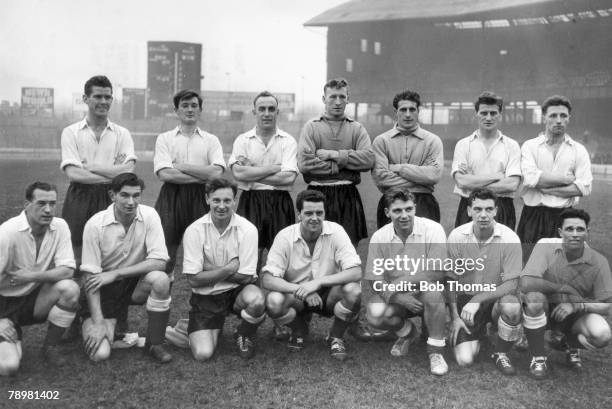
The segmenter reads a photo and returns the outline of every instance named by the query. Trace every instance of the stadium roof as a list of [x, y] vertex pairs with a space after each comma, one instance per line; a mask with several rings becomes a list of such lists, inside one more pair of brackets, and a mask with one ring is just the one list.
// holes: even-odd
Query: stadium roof
[[[334, 24], [373, 21], [416, 19], [439, 19], [481, 15], [500, 16], [500, 12], [519, 12], [526, 16], [537, 9], [545, 8], [554, 14], [558, 12], [580, 11], [593, 8], [608, 8], [611, 4], [606, 0], [353, 0], [326, 11], [306, 22], [304, 26], [328, 26]], [[556, 3], [552, 8], [550, 3]]]

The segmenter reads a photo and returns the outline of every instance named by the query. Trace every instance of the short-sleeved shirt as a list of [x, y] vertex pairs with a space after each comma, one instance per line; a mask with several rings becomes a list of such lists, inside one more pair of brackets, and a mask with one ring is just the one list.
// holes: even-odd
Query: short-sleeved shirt
[[[400, 237], [396, 234], [393, 223], [388, 223], [373, 234], [369, 244], [368, 259], [364, 277], [368, 280], [380, 280], [391, 283], [428, 281], [433, 278], [429, 273], [435, 271], [442, 271], [447, 254], [446, 245], [446, 235], [442, 226], [438, 223], [426, 218], [415, 216], [413, 220], [413, 230], [404, 243]], [[385, 263], [389, 263], [394, 266], [390, 268]], [[394, 261], [400, 258], [399, 264]], [[386, 260], [393, 260], [393, 264]]]
[[105, 271], [109, 271], [134, 265], [146, 259], [153, 259], [166, 261], [169, 259], [160, 218], [154, 208], [142, 204], [138, 205], [136, 215], [127, 231], [121, 223], [115, 219], [114, 206], [112, 203], [108, 208], [95, 214], [85, 225], [83, 238], [82, 262], [80, 270], [95, 274]]
[[[463, 259], [461, 267], [456, 263], [456, 271], [448, 271], [448, 277], [462, 284], [478, 284], [499, 285], [506, 281], [519, 278], [522, 268], [522, 248], [518, 235], [508, 227], [500, 223], [495, 223], [493, 234], [485, 243], [479, 243], [473, 232], [473, 222], [469, 222], [454, 229], [448, 237], [448, 247], [449, 257], [455, 260]], [[470, 265], [466, 268], [466, 260], [471, 260]], [[473, 294], [478, 292], [467, 292]]]
[[521, 195], [526, 206], [544, 206], [556, 208], [574, 207], [579, 201], [579, 196], [567, 198], [542, 193], [536, 186], [543, 171], [566, 176], [573, 175], [575, 179], [574, 183], [583, 196], [588, 196], [591, 191], [593, 179], [589, 154], [581, 143], [574, 141], [568, 134], [564, 135], [564, 139], [555, 157], [546, 145], [547, 138], [545, 134], [540, 134], [539, 136], [524, 143], [521, 148], [521, 167], [523, 175], [523, 183]]
[[[247, 158], [256, 166], [281, 165], [281, 171], [287, 171], [299, 173], [297, 165], [296, 152], [297, 154], [297, 143], [291, 135], [279, 129], [275, 130], [277, 134], [273, 135], [266, 146], [256, 132], [256, 128], [253, 129], [238, 136], [234, 142], [232, 153], [227, 164], [230, 168], [237, 162], [239, 156], [243, 156]], [[293, 186], [275, 186], [254, 182], [237, 181], [238, 187], [243, 190], [285, 190], [290, 191]]]
[[307, 242], [303, 239], [299, 223], [286, 227], [278, 233], [268, 255], [266, 264], [262, 271], [267, 272], [276, 277], [280, 277], [291, 283], [300, 283], [310, 281], [317, 278], [334, 274], [361, 265], [361, 261], [346, 232], [339, 224], [324, 220], [321, 234], [317, 240], [312, 255], [310, 251]]
[[[61, 140], [61, 149], [62, 161], [60, 166], [62, 170], [68, 165], [72, 165], [82, 168], [84, 164], [110, 165], [117, 164], [124, 164], [137, 158], [134, 152], [134, 145], [132, 137], [130, 133], [127, 129], [109, 121], [106, 127], [102, 133], [98, 143], [95, 134], [88, 124], [86, 118], [67, 127], [62, 131]], [[123, 160], [118, 162], [117, 160], [121, 155], [125, 156]]]
[[[460, 165], [465, 165], [468, 169], [468, 173], [475, 175], [484, 175], [498, 173], [503, 173], [505, 177], [517, 176], [521, 177], [521, 169], [520, 165], [521, 153], [519, 144], [514, 140], [504, 135], [499, 130], [496, 140], [491, 147], [487, 149], [483, 143], [479, 140], [477, 131], [471, 135], [460, 140], [456, 144], [452, 163], [451, 176], [453, 177], [458, 170]], [[463, 197], [468, 197], [470, 193], [469, 189], [461, 188], [456, 185], [453, 192]], [[514, 193], [500, 194], [500, 196], [514, 198]]]
[[182, 133], [179, 126], [172, 130], [159, 135], [156, 141], [154, 157], [154, 174], [165, 168], [173, 168], [175, 164], [186, 164], [202, 166], [216, 165], [225, 170], [226, 166], [223, 156], [222, 147], [218, 138], [214, 135], [197, 128], [192, 135], [186, 135]]
[[69, 229], [67, 223], [61, 218], [53, 218], [43, 238], [38, 254], [36, 250], [36, 241], [32, 234], [32, 230], [27, 220], [26, 214], [23, 210], [19, 215], [4, 222], [0, 227], [0, 295], [7, 297], [18, 297], [26, 295], [33, 291], [40, 283], [31, 282], [15, 286], [10, 285], [11, 277], [7, 274], [23, 269], [30, 271], [41, 272], [54, 268], [61, 267], [76, 268]]
[[[220, 234], [208, 212], [207, 214], [195, 221], [186, 229], [183, 239], [184, 254], [183, 259], [183, 274], [195, 275], [203, 271], [205, 259], [209, 263], [219, 267], [226, 265], [233, 259], [237, 257], [239, 262], [238, 274], [256, 276], [256, 272], [258, 256], [258, 233], [256, 227], [244, 217], [234, 213], [226, 229]], [[212, 286], [196, 287], [192, 288], [192, 292], [204, 295], [210, 295], [222, 293], [238, 287], [239, 284], [226, 281], [219, 281]]]
[[[561, 238], [545, 238], [539, 240], [520, 276], [531, 276], [540, 277], [548, 281], [560, 284], [566, 284], [576, 289], [581, 296], [589, 300], [612, 302], [612, 275], [607, 259], [596, 251], [585, 245], [583, 256], [569, 263], [564, 252]], [[549, 296], [549, 300], [556, 302], [554, 294]]]
[[[374, 152], [376, 163], [371, 173], [378, 189], [383, 193], [393, 187], [405, 187], [414, 193], [433, 193], [435, 184], [440, 180], [444, 163], [443, 154], [443, 145], [441, 139], [436, 135], [420, 127], [410, 134], [404, 135], [396, 126], [388, 131], [377, 136], [372, 143], [372, 148]], [[409, 165], [427, 182], [410, 180], [389, 169], [393, 164], [404, 164]]]

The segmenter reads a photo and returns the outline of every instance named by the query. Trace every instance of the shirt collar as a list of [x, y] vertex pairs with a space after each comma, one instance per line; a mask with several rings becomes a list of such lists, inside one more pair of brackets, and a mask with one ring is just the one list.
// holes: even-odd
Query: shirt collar
[[[422, 140], [424, 140], [426, 136], [426, 132], [418, 125], [415, 131], [410, 134]], [[396, 123], [392, 131], [394, 131], [390, 138], [403, 135], [399, 129], [398, 130], [397, 125]]]
[[[549, 139], [543, 131], [542, 133], [540, 133], [538, 137], [539, 139], [539, 144], [543, 144], [547, 142]], [[566, 143], [571, 146], [575, 143], [573, 139], [567, 134], [564, 134], [563, 141], [565, 143]]]
[[[110, 205], [109, 205], [105, 211], [104, 212], [102, 220], [102, 224], [103, 226], [107, 226], [116, 223], [120, 223], [116, 220], [114, 212], [114, 203]], [[142, 222], [143, 220], [142, 214], [141, 211], [140, 206], [138, 206], [135, 218], [135, 220]]]
[[[477, 240], [473, 231], [473, 221], [467, 223], [460, 227], [461, 228], [460, 232], [464, 235], [473, 238], [476, 242]], [[495, 222], [494, 227], [493, 234], [487, 241], [487, 242], [491, 240], [496, 237], [501, 238], [502, 234], [501, 228], [497, 222]]]
[[[258, 137], [258, 136], [256, 132], [256, 127], [255, 127], [248, 131], [247, 136], [249, 138], [253, 138]], [[286, 135], [277, 127], [273, 136], [273, 138], [278, 137], [283, 137]]]
[[[293, 242], [295, 242], [299, 240], [304, 240], [301, 234], [301, 227], [300, 229], [301, 223], [299, 222], [294, 225], [293, 236]], [[331, 226], [329, 222], [324, 220], [322, 229], [321, 236], [327, 235], [331, 235], [332, 231]]]
[[[207, 212], [199, 221], [203, 224], [209, 224], [214, 226], [214, 224], [211, 217], [210, 212]], [[233, 227], [237, 227], [238, 225], [237, 216], [235, 212], [234, 212], [228, 225], [226, 228], [226, 230]]]
[[[193, 135], [197, 135], [201, 137], [204, 135], [202, 130], [198, 127], [196, 127], [196, 128]], [[174, 135], [185, 135], [181, 133], [181, 129], [180, 125], [175, 128]], [[186, 134], [185, 136], [187, 136]]]
[[[31, 226], [30, 226], [24, 209], [17, 217], [17, 230], [20, 231], [26, 231], [31, 232]], [[56, 230], [55, 222], [55, 218], [54, 217], [49, 225], [49, 230]]]
[[[324, 114], [323, 113], [320, 117], [315, 120], [316, 121], [332, 121]], [[355, 120], [345, 115], [342, 120], [342, 121], [353, 122]], [[339, 121], [333, 121], [336, 122], [341, 122]]]
[[[78, 124], [79, 130], [81, 130], [85, 128], [90, 128], [90, 127], [87, 121], [87, 117], [84, 117], [80, 123]], [[110, 129], [111, 131], [115, 131], [115, 124], [108, 119], [107, 120], [107, 125], [105, 129]]]
[[[499, 142], [498, 141], [503, 143], [505, 140], [506, 136], [499, 130], [497, 130], [497, 134], [495, 139], [495, 143]], [[477, 139], [479, 135], [479, 134], [478, 130], [476, 130], [470, 136], [470, 141], [478, 140]]]
[[[568, 264], [586, 264], [595, 265], [596, 263], [595, 256], [595, 252], [590, 248], [586, 242], [582, 256], [572, 261], [568, 261]], [[554, 250], [555, 254], [563, 255], [567, 261], [562, 244], [562, 239], [555, 243]]]

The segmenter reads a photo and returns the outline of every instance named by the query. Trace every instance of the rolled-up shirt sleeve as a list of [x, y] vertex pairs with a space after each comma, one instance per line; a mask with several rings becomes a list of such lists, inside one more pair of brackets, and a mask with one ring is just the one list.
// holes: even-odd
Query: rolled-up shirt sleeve
[[539, 181], [542, 171], [537, 165], [535, 159], [534, 150], [537, 149], [537, 145], [535, 145], [530, 141], [526, 141], [521, 148], [521, 169], [523, 177], [523, 182], [524, 186], [531, 188], [535, 188]]
[[234, 140], [232, 151], [228, 161], [228, 167], [230, 168], [238, 161], [238, 157], [242, 156], [247, 157], [246, 148], [247, 140], [241, 134]]
[[183, 259], [183, 274], [188, 274], [192, 275], [197, 274], [203, 271], [204, 261], [203, 243], [199, 233], [195, 226], [191, 225], [185, 231], [182, 243], [184, 252]]
[[335, 248], [334, 256], [336, 264], [339, 265], [341, 270], [343, 271], [356, 266], [361, 266], [361, 260], [354, 247], [347, 233], [340, 227], [333, 234], [333, 241]]
[[125, 155], [125, 159], [123, 160], [122, 165], [130, 161], [137, 161], [137, 156], [135, 155], [133, 139], [130, 133], [127, 129], [123, 129], [119, 136], [120, 137], [119, 144], [119, 150], [118, 155]]
[[73, 251], [71, 239], [71, 234], [67, 223], [62, 219], [55, 219], [57, 223], [58, 244], [54, 256], [54, 263], [56, 267], [62, 266], [76, 269], [76, 264]]
[[287, 138], [284, 148], [282, 152], [281, 165], [281, 171], [290, 171], [299, 174], [297, 163], [297, 143], [293, 137], [288, 135], [284, 138]]
[[223, 155], [222, 147], [217, 137], [215, 137], [211, 142], [210, 148], [208, 152], [208, 164], [220, 166], [224, 171], [226, 168], [226, 164]]
[[459, 167], [462, 165], [468, 166], [467, 156], [468, 148], [467, 146], [469, 142], [464, 139], [460, 139], [455, 146], [453, 158], [450, 174], [453, 178], [455, 173], [459, 171]]
[[279, 234], [275, 238], [267, 257], [266, 264], [262, 269], [262, 271], [272, 274], [273, 276], [283, 278], [289, 266], [289, 256], [291, 249], [291, 241]]
[[161, 170], [167, 168], [173, 168], [173, 160], [171, 155], [171, 151], [168, 139], [166, 135], [162, 134], [157, 137], [155, 147], [155, 151], [153, 163], [154, 163], [154, 173], [158, 174], [157, 173]]
[[95, 274], [102, 272], [102, 259], [100, 243], [100, 234], [95, 224], [91, 219], [85, 225], [83, 236], [82, 253], [82, 263], [79, 270]]
[[591, 164], [588, 152], [586, 150], [583, 145], [576, 145], [576, 160], [575, 179], [574, 183], [579, 190], [582, 194], [582, 196], [586, 196], [590, 195], [591, 191], [593, 177], [592, 175]]
[[238, 272], [239, 274], [255, 276], [257, 275], [258, 245], [258, 232], [254, 225], [246, 225], [240, 227], [240, 238], [238, 252], [239, 267]]
[[153, 211], [147, 218], [147, 231], [145, 239], [146, 250], [147, 252], [146, 258], [160, 260], [167, 262], [169, 257], [165, 243], [165, 238], [160, 218], [157, 212]]
[[62, 132], [61, 137], [61, 155], [62, 159], [60, 167], [63, 171], [66, 166], [72, 165], [78, 167], [82, 167], [82, 161], [79, 154], [76, 140], [76, 136], [74, 132], [69, 128], [65, 128]]
[[507, 146], [508, 154], [508, 162], [506, 166], [505, 177], [517, 176], [522, 177], [521, 164], [521, 150], [518, 143], [509, 143], [505, 146]]

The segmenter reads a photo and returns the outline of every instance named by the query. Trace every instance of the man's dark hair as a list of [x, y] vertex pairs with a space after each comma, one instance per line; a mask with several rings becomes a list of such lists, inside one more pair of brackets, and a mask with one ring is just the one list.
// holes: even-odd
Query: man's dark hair
[[418, 109], [421, 105], [421, 100], [420, 95], [416, 92], [409, 90], [405, 90], [395, 95], [393, 101], [393, 107], [397, 110], [399, 102], [403, 100], [409, 101], [413, 101], [417, 106]]
[[143, 180], [139, 178], [136, 174], [127, 172], [126, 173], [122, 173], [116, 176], [112, 179], [110, 188], [112, 192], [117, 193], [121, 191], [124, 186], [139, 186], [143, 190], [145, 189], [145, 185]]
[[492, 191], [488, 189], [484, 188], [477, 188], [472, 191], [467, 199], [468, 203], [468, 207], [471, 207], [473, 203], [476, 199], [485, 200], [489, 200], [489, 199], [494, 201], [496, 207], [498, 203], [498, 198], [496, 194]]
[[414, 203], [416, 203], [415, 197], [413, 193], [411, 193], [408, 189], [404, 188], [392, 188], [387, 191], [384, 195], [385, 206], [388, 210], [392, 203], [397, 200], [407, 201], [411, 201]]
[[480, 105], [496, 105], [499, 109], [500, 114], [503, 109], [503, 99], [495, 93], [488, 91], [483, 91], [478, 97], [475, 103], [475, 111], [478, 112]]
[[237, 193], [237, 185], [233, 182], [227, 179], [223, 178], [213, 178], [206, 183], [205, 187], [205, 191], [206, 195], [210, 195], [217, 190], [227, 188], [232, 188], [233, 196], [235, 197]]
[[584, 221], [588, 228], [590, 221], [590, 216], [585, 210], [581, 209], [572, 208], [568, 208], [564, 210], [559, 214], [559, 226], [562, 227], [565, 220], [572, 218], [576, 218], [580, 219]]
[[113, 88], [110, 81], [107, 76], [101, 75], [97, 75], [99, 76], [94, 76], [87, 80], [84, 86], [84, 91], [85, 95], [90, 96], [92, 92], [92, 88], [95, 86], [106, 88], [110, 88], [112, 93]]
[[202, 109], [203, 102], [202, 98], [197, 91], [189, 89], [185, 89], [176, 93], [173, 97], [173, 102], [175, 109], [178, 109], [181, 100], [190, 100], [195, 97], [198, 99], [198, 104], [200, 109]]
[[33, 199], [34, 190], [38, 189], [41, 190], [49, 192], [50, 191], [55, 191], [57, 194], [57, 189], [55, 185], [44, 182], [37, 181], [27, 186], [27, 187], [25, 191], [25, 197], [27, 201], [32, 201]]
[[347, 88], [347, 92], [348, 94], [349, 86], [347, 80], [343, 78], [335, 78], [327, 81], [324, 86], [323, 91], [324, 89], [324, 95], [328, 88], [331, 89], [338, 89]]
[[296, 206], [298, 213], [303, 209], [303, 205], [305, 201], [310, 202], [320, 202], [325, 203], [325, 196], [322, 192], [315, 190], [304, 190], [299, 193], [296, 198]]
[[567, 97], [559, 95], [554, 95], [545, 99], [545, 100], [542, 104], [542, 115], [546, 115], [548, 108], [552, 106], [564, 106], [568, 108], [568, 112], [571, 113], [571, 105], [570, 101]]
[[273, 97], [276, 102], [278, 108], [279, 102], [276, 96], [270, 92], [268, 91], [263, 91], [258, 94], [257, 94], [253, 100], [253, 106], [255, 107], [258, 99], [264, 97]]

